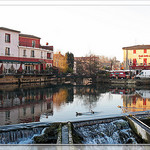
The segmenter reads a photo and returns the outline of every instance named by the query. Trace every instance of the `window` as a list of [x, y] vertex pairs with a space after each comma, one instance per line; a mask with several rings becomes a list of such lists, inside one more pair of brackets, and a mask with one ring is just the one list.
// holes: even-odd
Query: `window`
[[32, 50], [31, 53], [31, 57], [34, 57], [34, 50]]
[[147, 49], [144, 49], [144, 53], [147, 53]]
[[11, 48], [7, 47], [5, 49], [5, 55], [10, 55], [10, 49]]
[[35, 47], [35, 42], [36, 41], [32, 40], [32, 47]]
[[5, 34], [5, 42], [10, 43], [10, 34]]
[[138, 74], [141, 75], [144, 73], [142, 72], [140, 73]]
[[43, 52], [41, 52], [41, 58], [43, 58]]
[[133, 50], [133, 54], [136, 54], [136, 50]]
[[26, 56], [26, 50], [23, 50], [23, 56]]
[[137, 61], [134, 57], [133, 61], [133, 65], [136, 65], [137, 63]]
[[146, 66], [147, 64], [147, 58], [144, 58], [143, 61], [143, 65]]
[[51, 53], [47, 53], [47, 59], [51, 59]]

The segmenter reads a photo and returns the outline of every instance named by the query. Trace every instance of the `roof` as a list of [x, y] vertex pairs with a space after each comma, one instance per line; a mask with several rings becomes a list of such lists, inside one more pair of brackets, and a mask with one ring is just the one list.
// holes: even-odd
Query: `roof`
[[53, 46], [40, 46], [41, 48], [49, 50], [53, 50]]
[[20, 33], [20, 31], [15, 30], [3, 27], [0, 27], [0, 30], [4, 30], [13, 32], [17, 32]]
[[145, 49], [150, 49], [150, 45], [136, 45], [134, 46], [124, 47], [121, 49], [126, 50], [133, 50], [136, 49], [134, 50]]
[[90, 56], [92, 57], [87, 56], [89, 57], [74, 57], [75, 62], [77, 60], [86, 60], [95, 59], [99, 59], [99, 57], [95, 56]]
[[41, 39], [41, 38], [33, 35], [23, 34], [19, 34], [19, 36], [24, 37], [34, 38]]

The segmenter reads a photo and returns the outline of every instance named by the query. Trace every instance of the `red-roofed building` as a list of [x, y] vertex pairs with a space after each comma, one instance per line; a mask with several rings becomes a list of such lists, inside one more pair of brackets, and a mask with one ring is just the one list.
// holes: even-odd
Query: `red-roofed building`
[[2, 27], [0, 27], [0, 47], [1, 51], [0, 56], [0, 72], [9, 73], [13, 71], [15, 71], [15, 72], [24, 70], [25, 72], [40, 71], [46, 70], [46, 68], [49, 68], [53, 66], [53, 46], [47, 46], [49, 45], [43, 46], [41, 46], [40, 42], [40, 38], [36, 36], [32, 35], [24, 34], [20, 34], [20, 31], [10, 29]]
[[124, 68], [127, 70], [128, 69], [141, 70], [146, 69], [150, 70], [150, 45], [134, 45], [136, 46], [123, 47], [122, 50], [123, 48], [124, 58]]

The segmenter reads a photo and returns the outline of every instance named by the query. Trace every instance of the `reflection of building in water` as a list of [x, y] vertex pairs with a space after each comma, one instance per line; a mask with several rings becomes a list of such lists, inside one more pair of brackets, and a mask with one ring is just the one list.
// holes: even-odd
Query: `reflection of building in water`
[[73, 91], [73, 87], [68, 88], [70, 87], [66, 88], [61, 88], [56, 92], [53, 94], [53, 104], [58, 110], [62, 104], [63, 106], [64, 104], [69, 102], [73, 102], [73, 95], [74, 95]]
[[115, 88], [111, 88], [109, 91], [113, 94], [133, 94], [135, 91], [135, 89], [131, 88], [125, 88], [119, 87], [121, 88], [117, 87]]
[[132, 107], [130, 108], [126, 108], [126, 110], [122, 110], [125, 112], [127, 110], [128, 112], [143, 111], [150, 110], [150, 91], [146, 90], [140, 90], [139, 92], [135, 91], [138, 93], [134, 94], [136, 95], [130, 96], [123, 95], [123, 106], [126, 107]]
[[59, 90], [59, 91], [53, 94], [53, 104], [56, 108], [60, 109], [58, 108], [63, 104], [65, 104], [68, 96], [68, 92], [67, 89], [63, 88], [65, 89], [62, 88], [60, 89]]
[[11, 92], [4, 91], [0, 92], [0, 119], [1, 117], [0, 125], [10, 124], [25, 123], [30, 122], [34, 122], [39, 121], [40, 117], [41, 114], [46, 113], [53, 115], [53, 109], [52, 92], [50, 88], [45, 88], [47, 89], [30, 89], [26, 90], [24, 89], [18, 90]]

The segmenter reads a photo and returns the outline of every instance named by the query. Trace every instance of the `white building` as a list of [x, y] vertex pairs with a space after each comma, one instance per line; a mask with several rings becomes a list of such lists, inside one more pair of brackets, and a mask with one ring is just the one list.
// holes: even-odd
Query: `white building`
[[48, 44], [45, 46], [41, 46], [40, 42], [40, 38], [32, 35], [22, 34], [20, 34], [20, 31], [10, 29], [2, 27], [0, 27], [0, 51], [1, 49], [0, 56], [0, 73], [7, 73], [18, 72], [22, 72], [23, 70], [27, 72], [36, 71], [42, 71], [47, 69], [45, 68], [49, 68], [53, 66], [53, 46], [48, 46]]

